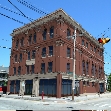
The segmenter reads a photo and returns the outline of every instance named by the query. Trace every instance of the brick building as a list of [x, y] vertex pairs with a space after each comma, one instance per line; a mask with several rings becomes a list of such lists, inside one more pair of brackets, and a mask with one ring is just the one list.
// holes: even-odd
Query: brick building
[[[71, 95], [72, 93], [72, 82], [73, 60], [73, 39], [69, 39], [68, 36], [72, 36], [74, 33], [75, 26], [77, 28], [76, 33], [77, 31], [76, 48], [76, 74], [75, 78], [79, 83], [79, 88], [75, 87], [75, 94], [77, 93], [77, 89], [80, 94], [87, 92], [86, 93], [104, 92], [104, 78], [105, 80], [104, 73], [104, 59], [103, 55], [104, 47], [99, 44], [97, 40], [92, 37], [89, 33], [82, 28], [82, 26], [75, 21], [69, 16], [61, 9], [60, 9], [56, 11], [39, 19], [34, 21], [33, 23], [27, 24], [24, 26], [13, 31], [14, 32], [10, 35], [13, 37], [12, 42], [12, 47], [10, 59], [10, 63], [8, 83], [8, 93], [15, 93], [20, 95], [24, 93], [25, 91], [25, 94], [29, 94], [35, 96], [41, 95], [42, 91], [44, 91], [44, 94], [50, 96], [54, 96], [58, 97]], [[22, 86], [24, 80], [25, 82], [25, 87]]]

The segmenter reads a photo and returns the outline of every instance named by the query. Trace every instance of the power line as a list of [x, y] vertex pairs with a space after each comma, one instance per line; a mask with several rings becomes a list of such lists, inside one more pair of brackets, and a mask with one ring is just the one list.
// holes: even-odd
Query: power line
[[[23, 24], [23, 22], [21, 22], [17, 20], [16, 20], [13, 18], [11, 18], [11, 19]], [[10, 18], [10, 17], [3, 14], [0, 14], [9, 18]], [[19, 10], [18, 7], [17, 9]], [[22, 13], [21, 10], [20, 12]], [[16, 7], [16, 6], [15, 5], [15, 7]], [[25, 17], [26, 17], [26, 16], [25, 15]], [[62, 29], [61, 28], [61, 30], [62, 30]], [[64, 32], [64, 31], [63, 30], [63, 32]], [[111, 56], [110, 55], [110, 57], [111, 57]]]
[[[1, 5], [0, 3], [0, 8], [1, 8], [14, 13], [24, 17], [23, 15], [11, 10], [2, 6]], [[34, 19], [27, 17], [26, 18], [33, 20], [34, 20]]]
[[[37, 27], [34, 23], [34, 22], [31, 21], [33, 20], [28, 19], [26, 15], [19, 9], [9, 0], [8, 0], [10, 4], [11, 4], [18, 10], [22, 13], [24, 17], [25, 17], [32, 23], [33, 23], [35, 27]], [[35, 33], [36, 33], [35, 29], [33, 28], [32, 28]]]
[[0, 46], [0, 48], [12, 49], [13, 48], [11, 48]]
[[8, 16], [4, 14], [0, 13], [0, 15], [4, 16], [15, 21], [25, 25], [25, 23], [15, 19]]
[[[97, 39], [100, 35], [103, 36], [107, 33], [107, 30], [108, 32], [111, 28], [111, 27], [107, 27], [109, 28], [107, 29], [102, 33], [97, 36]], [[103, 33], [104, 33], [104, 34], [103, 35]]]
[[17, 0], [18, 2], [33, 10], [33, 11], [37, 11], [35, 12], [42, 14], [48, 14], [44, 12], [39, 9], [38, 9], [32, 5], [27, 2], [23, 0]]
[[1, 39], [2, 40], [6, 41], [10, 41], [11, 40]]

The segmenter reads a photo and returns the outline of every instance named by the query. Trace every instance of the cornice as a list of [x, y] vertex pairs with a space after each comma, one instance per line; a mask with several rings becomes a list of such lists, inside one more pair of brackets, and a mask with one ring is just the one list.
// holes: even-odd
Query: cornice
[[53, 13], [47, 15], [34, 21], [33, 22], [33, 23], [26, 24], [26, 25], [13, 31], [14, 32], [10, 35], [14, 37], [16, 34], [22, 33], [26, 33], [27, 31], [28, 30], [35, 27], [35, 24], [37, 26], [36, 29], [41, 25], [43, 25], [43, 24], [48, 22], [52, 20], [57, 20], [58, 17], [59, 19], [61, 14], [61, 20], [60, 18], [58, 22], [62, 22], [63, 24], [63, 20], [62, 19], [66, 20], [64, 21], [67, 22], [74, 27], [75, 27], [79, 30], [83, 32], [84, 32], [85, 37], [89, 39], [97, 45], [98, 47], [103, 49], [103, 46], [99, 44], [97, 40], [95, 39], [94, 38], [94, 37], [89, 34], [85, 29], [83, 29], [81, 25], [74, 20], [61, 9], [58, 10]]

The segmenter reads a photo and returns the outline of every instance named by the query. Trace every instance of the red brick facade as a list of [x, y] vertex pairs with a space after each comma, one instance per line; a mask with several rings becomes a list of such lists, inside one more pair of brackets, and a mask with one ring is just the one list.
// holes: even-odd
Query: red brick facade
[[[45, 63], [45, 72], [47, 72], [48, 64], [49, 61], [53, 61], [53, 65], [52, 72], [66, 72], [67, 70], [66, 66], [68, 62], [69, 64], [70, 62], [70, 72], [74, 71], [73, 70], [73, 39], [68, 40], [67, 37], [67, 29], [69, 29], [71, 33], [71, 37], [73, 35], [74, 31], [74, 26], [70, 25], [69, 24], [65, 18], [60, 18], [49, 21], [45, 24], [42, 24], [38, 26], [39, 30], [32, 30], [33, 29], [28, 30], [28, 34], [22, 33], [20, 33], [14, 36], [14, 39], [12, 43], [12, 51], [10, 59], [10, 68], [9, 75], [10, 77], [15, 74], [14, 73], [13, 67], [16, 67], [17, 70], [20, 65], [21, 67], [21, 75], [27, 74], [26, 70], [26, 61], [28, 57], [27, 54], [28, 51], [36, 50], [35, 64], [34, 65], [35, 67], [34, 72], [35, 74], [40, 73], [41, 69], [41, 63]], [[81, 32], [80, 33], [80, 29], [77, 29], [76, 49], [76, 74], [79, 75], [83, 75], [83, 73], [82, 68], [83, 70], [82, 62], [84, 59], [85, 63], [85, 70], [84, 72], [86, 73], [86, 62], [88, 62], [88, 75], [87, 73], [86, 76], [89, 75], [89, 77], [92, 77], [92, 64], [96, 65], [96, 72], [94, 76], [94, 78], [102, 79], [103, 77], [103, 81], [105, 79], [104, 74], [104, 62], [103, 64], [104, 58], [102, 53], [100, 57], [100, 52], [102, 52], [103, 52], [103, 50], [93, 42], [90, 39], [91, 37], [88, 39], [85, 34], [83, 36], [79, 36]], [[87, 84], [85, 88], [82, 81], [80, 81], [80, 92], [81, 94], [86, 92], [87, 93], [94, 93], [99, 91], [99, 85], [97, 82], [92, 88], [92, 84], [93, 83], [89, 82], [90, 86], [87, 86]], [[60, 82], [61, 83], [62, 74], [57, 76], [57, 93], [58, 97], [61, 97], [61, 85], [58, 83]], [[34, 31], [36, 31], [36, 43], [33, 42], [33, 38], [32, 39], [32, 41], [31, 45], [28, 45], [28, 38], [32, 33], [32, 37], [33, 37], [34, 33]], [[18, 50], [14, 47], [16, 47], [16, 41], [22, 39], [22, 37], [24, 38], [24, 42], [23, 47], [20, 46], [20, 42], [19, 41]], [[19, 58], [17, 63], [16, 64], [14, 58], [16, 54], [19, 56], [20, 53], [22, 53], [22, 60], [20, 63]], [[48, 33], [50, 33], [50, 27], [53, 26], [54, 26], [54, 37], [52, 38], [51, 39]], [[45, 28], [47, 29], [47, 33], [46, 40], [42, 40], [42, 33], [44, 29]], [[51, 57], [48, 56], [49, 53], [48, 46], [53, 46], [53, 56]], [[42, 55], [42, 48], [43, 48], [46, 47], [46, 58], [42, 58], [41, 53]], [[71, 54], [70, 58], [67, 58], [67, 47], [71, 49]], [[103, 68], [99, 78], [99, 67]], [[9, 85], [10, 80], [9, 79], [8, 86], [8, 90], [10, 93], [10, 87], [9, 89], [10, 83]], [[82, 40], [84, 40], [85, 46], [82, 45]], [[90, 45], [92, 45], [93, 49], [93, 51], [91, 51], [91, 49]], [[86, 48], [86, 44], [88, 43], [88, 48]], [[96, 48], [96, 52], [94, 52], [94, 47]], [[25, 52], [23, 52], [23, 50], [28, 50]], [[38, 45], [40, 47], [37, 49]], [[31, 70], [31, 65], [29, 69]], [[16, 72], [16, 76], [18, 75]], [[59, 41], [59, 43], [56, 42]], [[31, 54], [32, 56], [32, 51]]]

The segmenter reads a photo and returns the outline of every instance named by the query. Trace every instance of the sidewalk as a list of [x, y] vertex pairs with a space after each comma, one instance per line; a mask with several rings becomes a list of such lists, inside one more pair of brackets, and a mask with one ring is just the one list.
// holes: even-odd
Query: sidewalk
[[[62, 101], [71, 102], [72, 98], [71, 96], [58, 98], [54, 97], [50, 97], [44, 96], [44, 97], [43, 101], [41, 96], [35, 97], [31, 97], [30, 95], [28, 96], [29, 95], [24, 95], [22, 99], [22, 97], [15, 94], [7, 95], [4, 94], [2, 97], [8, 98], [21, 99], [27, 100], [42, 101], [47, 102], [51, 101], [55, 102], [53, 101]], [[111, 97], [111, 93], [100, 94], [100, 98], [98, 94], [92, 93], [94, 94], [88, 93], [85, 94], [81, 94], [81, 95], [77, 97], [78, 96], [74, 96], [74, 101], [77, 102], [85, 101], [93, 99], [101, 98], [106, 97]]]

